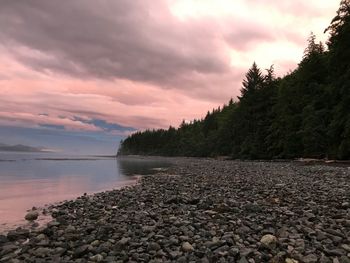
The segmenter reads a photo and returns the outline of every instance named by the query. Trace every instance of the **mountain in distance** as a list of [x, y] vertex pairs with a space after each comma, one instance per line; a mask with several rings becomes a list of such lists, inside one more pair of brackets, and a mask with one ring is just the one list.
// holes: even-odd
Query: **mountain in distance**
[[14, 145], [9, 145], [1, 143], [0, 144], [0, 151], [20, 152], [47, 152], [48, 150], [42, 147], [34, 147], [20, 144]]

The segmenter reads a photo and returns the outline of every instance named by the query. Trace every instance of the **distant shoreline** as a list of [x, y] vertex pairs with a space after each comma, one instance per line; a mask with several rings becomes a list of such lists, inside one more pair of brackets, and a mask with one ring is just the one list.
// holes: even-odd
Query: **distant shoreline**
[[19, 144], [15, 145], [11, 145], [0, 143], [0, 152], [16, 152], [21, 153], [19, 152], [28, 153], [37, 153], [44, 152], [42, 153], [49, 152], [53, 152], [49, 149], [47, 149], [43, 147], [36, 147], [25, 145]]
[[132, 154], [130, 155], [117, 155], [117, 158], [145, 158], [143, 159], [152, 158], [167, 158], [174, 159], [178, 158], [187, 159], [193, 159], [206, 160], [204, 159], [213, 160], [224, 160], [229, 161], [252, 162], [256, 162], [279, 163], [279, 162], [294, 163], [292, 162], [308, 165], [315, 164], [320, 165], [335, 166], [339, 165], [340, 166], [350, 166], [350, 160], [346, 160], [330, 159], [332, 160], [325, 159], [307, 158], [285, 159], [235, 159], [229, 156], [206, 157], [179, 156], [172, 156], [150, 155], [136, 155]]
[[[28, 159], [28, 160], [36, 160], [43, 161], [41, 160], [54, 161], [87, 161], [102, 160], [115, 159], [117, 155], [72, 155], [75, 156], [71, 158], [69, 154], [66, 155], [70, 157], [65, 157], [63, 153], [62, 157], [58, 156], [52, 157], [35, 157]], [[34, 153], [32, 154], [39, 153], [55, 153], [53, 152], [44, 151], [40, 152], [33, 152], [13, 151], [0, 151], [0, 153], [4, 153], [4, 154], [8, 153], [27, 154]], [[19, 161], [15, 159], [0, 159], [0, 162], [14, 162]], [[27, 159], [22, 159], [22, 158], [19, 160], [27, 160]]]

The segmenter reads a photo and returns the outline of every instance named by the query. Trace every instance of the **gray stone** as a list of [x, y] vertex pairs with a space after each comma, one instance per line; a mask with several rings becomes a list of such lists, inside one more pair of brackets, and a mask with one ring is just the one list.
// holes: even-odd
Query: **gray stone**
[[48, 256], [51, 252], [51, 249], [46, 247], [41, 247], [37, 248], [36, 250], [34, 250], [33, 254], [38, 257], [44, 257]]
[[151, 251], [157, 251], [161, 249], [161, 247], [158, 243], [154, 242], [150, 242], [148, 245], [148, 250]]
[[192, 245], [188, 242], [184, 242], [182, 245], [182, 250], [185, 252], [190, 252], [194, 251], [194, 249]]
[[317, 261], [318, 260], [316, 255], [314, 254], [310, 254], [308, 255], [303, 257], [302, 261], [305, 263], [316, 263]]
[[277, 242], [277, 238], [274, 235], [268, 234], [262, 237], [260, 241], [263, 246], [271, 250], [275, 249], [276, 247]]
[[130, 240], [130, 238], [129, 238], [124, 237], [118, 241], [118, 244], [124, 246], [128, 244]]
[[339, 260], [340, 262], [341, 263], [350, 263], [350, 258], [346, 256], [341, 256]]
[[95, 262], [99, 262], [103, 261], [104, 257], [100, 254], [96, 254], [96, 255], [90, 257], [90, 260]]
[[247, 257], [241, 257], [238, 262], [239, 263], [249, 263], [247, 259], [245, 258]]
[[0, 235], [0, 245], [7, 242], [8, 240], [6, 236], [4, 235]]
[[33, 210], [33, 211], [28, 212], [25, 216], [25, 219], [29, 221], [33, 221], [37, 219], [39, 215], [38, 211]]
[[17, 248], [18, 250], [18, 246], [13, 244], [10, 244], [2, 246], [0, 251], [0, 255], [6, 255], [16, 250]]
[[88, 253], [89, 251], [89, 246], [87, 245], [83, 245], [79, 247], [74, 250], [74, 256], [76, 257], [80, 257]]

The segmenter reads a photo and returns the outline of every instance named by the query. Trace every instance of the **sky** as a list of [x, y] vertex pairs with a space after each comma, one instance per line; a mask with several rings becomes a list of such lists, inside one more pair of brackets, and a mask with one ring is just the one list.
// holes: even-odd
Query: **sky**
[[327, 35], [322, 33], [335, 15], [340, 1], [332, 0], [135, 0], [74, 0], [65, 2], [41, 0], [0, 0], [0, 143], [14, 144], [18, 143], [49, 148], [56, 151], [83, 154], [115, 154], [120, 139], [138, 130], [178, 126], [182, 121], [202, 118], [210, 110], [228, 102], [230, 98], [237, 99], [245, 73], [254, 61], [264, 70], [273, 64], [278, 76], [282, 76], [295, 69], [302, 56], [311, 32], [315, 33], [319, 41], [327, 41]]

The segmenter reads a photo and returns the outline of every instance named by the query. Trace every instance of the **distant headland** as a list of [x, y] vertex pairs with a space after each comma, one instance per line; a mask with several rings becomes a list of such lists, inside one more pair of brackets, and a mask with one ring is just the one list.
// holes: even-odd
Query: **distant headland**
[[0, 143], [0, 151], [18, 152], [47, 152], [51, 151], [42, 147], [36, 147], [25, 145], [20, 144], [14, 145], [9, 145]]

